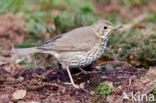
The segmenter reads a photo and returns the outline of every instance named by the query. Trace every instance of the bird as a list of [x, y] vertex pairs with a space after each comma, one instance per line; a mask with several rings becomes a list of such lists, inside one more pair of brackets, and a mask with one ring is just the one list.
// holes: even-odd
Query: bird
[[70, 68], [79, 68], [80, 70], [84, 70], [81, 68], [91, 64], [99, 58], [101, 57], [105, 50], [107, 45], [109, 35], [110, 35], [112, 30], [117, 29], [122, 27], [119, 25], [114, 25], [110, 22], [104, 19], [102, 19], [97, 21], [96, 22], [89, 26], [79, 27], [72, 30], [66, 33], [61, 34], [39, 45], [35, 47], [25, 48], [16, 48], [14, 51], [16, 54], [21, 55], [25, 54], [38, 53], [38, 52], [43, 53], [47, 53], [53, 55], [56, 59], [62, 66], [63, 68], [67, 70], [70, 80], [71, 84], [76, 88], [78, 89], [81, 88], [79, 85], [75, 84], [70, 71]]

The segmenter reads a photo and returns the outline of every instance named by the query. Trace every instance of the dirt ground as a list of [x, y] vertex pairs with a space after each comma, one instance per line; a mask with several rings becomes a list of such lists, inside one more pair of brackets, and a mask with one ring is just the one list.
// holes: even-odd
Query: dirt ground
[[[21, 101], [47, 101], [47, 103], [62, 103], [66, 102], [73, 103], [71, 102], [82, 103], [88, 103], [92, 102], [98, 98], [98, 94], [97, 96], [95, 92], [97, 86], [103, 81], [107, 81], [111, 83], [113, 83], [113, 87], [116, 88], [124, 84], [125, 85], [129, 85], [129, 81], [132, 77], [132, 82], [133, 84], [134, 80], [146, 74], [145, 70], [140, 70], [133, 67], [129, 65], [124, 65], [115, 69], [109, 70], [107, 70], [103, 72], [100, 70], [93, 68], [91, 68], [91, 73], [85, 74], [81, 73], [77, 70], [75, 69], [71, 69], [73, 75], [74, 81], [75, 79], [76, 84], [79, 84], [85, 88], [83, 89], [75, 89], [72, 85], [64, 84], [70, 81], [67, 73], [66, 70], [62, 69], [57, 69], [49, 67], [45, 68], [29, 69], [22, 69], [18, 68], [10, 72], [7, 72], [4, 68], [10, 64], [7, 64], [0, 67], [0, 92], [1, 96], [0, 100], [3, 101], [7, 101], [6, 103], [9, 101], [16, 102], [20, 100]], [[13, 93], [18, 90], [22, 90], [26, 91], [24, 98], [18, 100], [13, 97]], [[4, 98], [1, 98], [5, 95], [8, 95]], [[99, 100], [95, 101], [98, 102]]]

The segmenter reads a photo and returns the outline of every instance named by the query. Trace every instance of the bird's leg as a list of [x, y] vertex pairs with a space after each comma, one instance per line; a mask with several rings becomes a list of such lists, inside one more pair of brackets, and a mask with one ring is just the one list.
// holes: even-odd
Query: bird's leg
[[69, 66], [65, 66], [65, 67], [67, 70], [70, 80], [71, 84], [76, 88], [79, 89], [81, 87], [77, 85], [76, 85], [73, 80], [72, 76], [69, 69]]
[[90, 72], [85, 70], [81, 68], [78, 69], [85, 74], [91, 73]]

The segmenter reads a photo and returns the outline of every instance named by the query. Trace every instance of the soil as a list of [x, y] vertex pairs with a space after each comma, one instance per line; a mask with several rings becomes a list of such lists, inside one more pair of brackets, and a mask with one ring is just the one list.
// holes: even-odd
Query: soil
[[[70, 81], [66, 70], [62, 69], [57, 69], [49, 67], [45, 68], [29, 69], [23, 69], [17, 68], [10, 72], [6, 71], [5, 68], [6, 65], [4, 65], [0, 67], [0, 95], [8, 95], [8, 100], [13, 102], [22, 101], [38, 101], [40, 102], [47, 101], [47, 103], [65, 103], [63, 102], [72, 103], [89, 103], [93, 102], [93, 98], [96, 98], [96, 94], [95, 92], [98, 86], [101, 82], [106, 81], [113, 82], [113, 87], [117, 87], [123, 84], [127, 84], [128, 86], [129, 80], [130, 78], [135, 76], [137, 78], [143, 75], [145, 75], [146, 72], [142, 70], [133, 67], [129, 65], [124, 65], [115, 69], [103, 71], [93, 68], [89, 68], [90, 70], [88, 74], [84, 74], [79, 71], [79, 70], [75, 69], [71, 69], [71, 73], [73, 74], [73, 78], [76, 84], [84, 85], [84, 89], [75, 89], [72, 85], [66, 84], [64, 83], [69, 83]], [[26, 94], [23, 99], [18, 100], [14, 99], [12, 95], [16, 90], [26, 90]]]

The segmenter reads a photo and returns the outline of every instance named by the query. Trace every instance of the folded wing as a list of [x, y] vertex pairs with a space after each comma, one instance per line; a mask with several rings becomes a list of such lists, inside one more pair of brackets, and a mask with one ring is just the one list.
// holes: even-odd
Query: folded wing
[[87, 51], [91, 49], [97, 42], [98, 39], [94, 31], [89, 27], [82, 27], [75, 29], [69, 32], [58, 36], [38, 46], [39, 49], [51, 50], [58, 51], [66, 52], [71, 51]]

